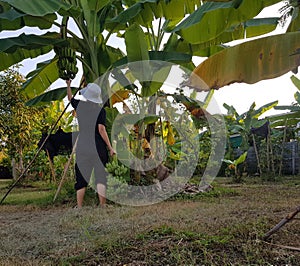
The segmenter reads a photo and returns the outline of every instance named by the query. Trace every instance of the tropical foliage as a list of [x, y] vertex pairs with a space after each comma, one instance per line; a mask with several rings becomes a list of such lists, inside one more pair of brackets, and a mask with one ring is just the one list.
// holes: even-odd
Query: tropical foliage
[[1, 73], [0, 78], [0, 151], [6, 154], [10, 160], [14, 159], [16, 162], [16, 166], [21, 172], [23, 168], [23, 162], [24, 156], [34, 141], [38, 137], [40, 126], [40, 120], [43, 110], [40, 108], [31, 108], [23, 106], [26, 99], [20, 92], [24, 77], [20, 75], [17, 68], [12, 68]]
[[[60, 72], [60, 51], [66, 48], [74, 53], [80, 70], [82, 84], [96, 80], [99, 76], [104, 77], [104, 82], [109, 82], [109, 76], [104, 75], [110, 72], [116, 82], [112, 85], [113, 93], [110, 98], [110, 107], [119, 102], [126, 108], [125, 100], [131, 96], [143, 98], [143, 105], [151, 108], [152, 96], [161, 93], [162, 84], [168, 75], [169, 68], [160, 69], [160, 65], [153, 67], [146, 63], [140, 68], [132, 63], [140, 61], [144, 62], [157, 61], [177, 64], [194, 72], [187, 83], [182, 83], [201, 90], [217, 89], [233, 82], [246, 82], [251, 83], [281, 75], [291, 70], [296, 71], [300, 61], [299, 46], [299, 2], [289, 1], [283, 17], [292, 16], [287, 33], [250, 41], [231, 47], [227, 44], [232, 41], [255, 37], [271, 32], [281, 23], [282, 17], [257, 18], [256, 16], [265, 8], [282, 1], [280, 0], [234, 0], [230, 1], [168, 0], [42, 0], [23, 1], [19, 0], [0, 0], [0, 30], [3, 34], [7, 30], [34, 29], [37, 33], [23, 34], [13, 37], [5, 37], [0, 40], [0, 70], [4, 70], [13, 65], [34, 57], [38, 60], [40, 55], [48, 55], [48, 60], [39, 62], [34, 70], [28, 74], [22, 88], [28, 100], [27, 105], [39, 105], [62, 99], [65, 95], [65, 87], [49, 90], [50, 86], [62, 76]], [[159, 121], [157, 117], [152, 121], [139, 121], [135, 126], [144, 131], [142, 137], [145, 137], [145, 131], [151, 132], [152, 138], [160, 129], [159, 136], [167, 145], [169, 158], [173, 157], [173, 162], [185, 156], [177, 151], [181, 144], [174, 126], [167, 120]], [[180, 103], [191, 113], [194, 123], [207, 114], [192, 98], [179, 94], [163, 95], [163, 97], [172, 96], [175, 102]], [[254, 104], [247, 114], [236, 121], [246, 128], [253, 123], [252, 118], [267, 109], [255, 110]], [[145, 155], [141, 151], [141, 136], [138, 133], [135, 153], [136, 157]], [[207, 59], [195, 69], [192, 57], [203, 57]], [[130, 73], [119, 71], [118, 67], [131, 63]], [[117, 115], [116, 109], [111, 108], [107, 112], [112, 121]], [[205, 108], [212, 94], [209, 94], [204, 103]], [[205, 127], [205, 122], [197, 125], [198, 128]], [[153, 82], [159, 75], [161, 82]]]
[[[268, 18], [269, 26], [263, 25], [265, 32], [260, 33], [266, 33], [269, 28], [280, 22], [287, 22], [287, 18], [291, 16], [291, 19], [286, 33], [257, 39], [234, 46], [224, 50], [210, 57], [196, 68], [194, 72], [196, 75], [192, 76], [190, 80], [190, 86], [194, 87], [200, 90], [217, 89], [235, 82], [242, 82], [252, 84], [261, 80], [274, 78], [282, 75], [290, 71], [297, 73], [300, 64], [299, 41], [300, 35], [299, 31], [300, 27], [300, 18], [299, 11], [300, 5], [299, 1], [289, 0], [281, 10], [283, 13], [280, 18]], [[274, 4], [281, 1], [252, 1], [248, 3], [253, 6], [266, 4], [266, 2]], [[253, 35], [246, 28], [246, 37], [253, 37], [258, 35]], [[246, 5], [246, 1], [242, 1], [240, 8]], [[253, 7], [248, 6], [249, 10]], [[199, 83], [199, 77], [202, 79]]]
[[[78, 61], [82, 64], [83, 74], [87, 82], [92, 81], [114, 67], [127, 62], [152, 59], [175, 62], [193, 69], [192, 56], [210, 57], [216, 53], [216, 55], [210, 58], [194, 72], [202, 77], [203, 70], [205, 74], [205, 82], [212, 88], [217, 88], [237, 80], [247, 82], [246, 76], [251, 75], [250, 82], [271, 77], [271, 71], [273, 77], [296, 67], [295, 62], [299, 55], [291, 56], [283, 60], [282, 64], [275, 64], [267, 70], [265, 66], [268, 60], [293, 54], [297, 47], [296, 40], [299, 34], [295, 32], [299, 26], [297, 13], [298, 7], [293, 8], [293, 21], [289, 29], [291, 33], [284, 36], [278, 36], [276, 40], [280, 43], [284, 39], [281, 46], [265, 48], [269, 51], [261, 51], [262, 47], [269, 47], [263, 41], [251, 43], [228, 49], [224, 44], [234, 40], [256, 36], [273, 31], [279, 23], [280, 18], [255, 18], [264, 8], [280, 2], [280, 0], [263, 0], [219, 1], [147, 0], [139, 1], [95, 0], [91, 1], [83, 0], [33, 0], [29, 3], [19, 0], [1, 0], [0, 27], [1, 31], [22, 29], [24, 26], [35, 27], [48, 31], [41, 34], [21, 35], [16, 37], [4, 38], [0, 41], [0, 71], [27, 58], [34, 58], [53, 51], [55, 47], [69, 46], [76, 51]], [[57, 64], [58, 56], [53, 52], [49, 54], [49, 60], [38, 65], [36, 70], [28, 75], [28, 81], [24, 86], [24, 90], [31, 98], [37, 96], [46, 90], [59, 76]], [[145, 95], [150, 95], [159, 89], [158, 85], [144, 84]], [[261, 57], [262, 72], [250, 74], [258, 62], [251, 59]], [[124, 43], [126, 52], [110, 44], [117, 39]], [[52, 94], [45, 97], [44, 101], [52, 100]], [[249, 52], [249, 45], [255, 56]], [[236, 79], [242, 72], [242, 79]], [[238, 68], [242, 65], [249, 69]], [[231, 68], [239, 63], [236, 69]], [[293, 64], [289, 65], [291, 59], [293, 59]]]

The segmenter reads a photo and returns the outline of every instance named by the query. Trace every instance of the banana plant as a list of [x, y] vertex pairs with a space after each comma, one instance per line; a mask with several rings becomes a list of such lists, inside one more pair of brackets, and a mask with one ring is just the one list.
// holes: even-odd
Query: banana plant
[[274, 107], [275, 110], [287, 110], [288, 112], [283, 114], [275, 115], [268, 117], [271, 123], [272, 127], [282, 126], [286, 126], [295, 127], [300, 121], [300, 91], [300, 80], [294, 75], [292, 75], [291, 78], [292, 83], [293, 83], [298, 90], [299, 91], [296, 91], [294, 95], [295, 103], [291, 105], [277, 106]]
[[241, 178], [242, 173], [239, 173], [238, 168], [238, 166], [244, 162], [246, 162], [245, 161], [247, 157], [247, 152], [244, 152], [244, 153], [237, 158], [238, 159], [233, 160], [223, 159], [224, 162], [228, 164], [228, 169], [233, 170], [234, 170], [235, 175], [234, 177], [235, 181], [241, 182], [239, 181], [241, 181], [240, 177]]
[[248, 136], [250, 132], [251, 127], [259, 127], [263, 125], [266, 121], [266, 119], [259, 119], [259, 117], [269, 110], [275, 107], [278, 103], [278, 101], [274, 101], [260, 107], [256, 109], [256, 105], [254, 101], [250, 107], [249, 110], [241, 114], [239, 114], [233, 106], [230, 106], [225, 103], [224, 106], [227, 110], [227, 114], [225, 117], [227, 124], [229, 134], [233, 134], [240, 133], [243, 139], [242, 141], [242, 145], [246, 150], [248, 147]]
[[[228, 1], [142, 0], [138, 1], [124, 0], [35, 0], [29, 1], [15, 0], [0, 0], [0, 31], [21, 29], [25, 26], [30, 27], [37, 27], [48, 32], [41, 34], [22, 34], [16, 37], [4, 38], [0, 39], [0, 71], [25, 59], [34, 58], [49, 53], [49, 60], [38, 64], [36, 70], [31, 73], [23, 88], [25, 93], [32, 98], [39, 96], [44, 92], [60, 77], [58, 64], [59, 56], [54, 52], [55, 48], [70, 47], [76, 54], [77, 61], [81, 63], [85, 81], [90, 82], [113, 68], [129, 62], [145, 60], [158, 60], [174, 62], [193, 70], [195, 66], [192, 61], [192, 56], [213, 56], [228, 50], [224, 43], [234, 40], [256, 36], [273, 31], [279, 22], [279, 18], [272, 18], [260, 19], [254, 18], [265, 8], [281, 1], [279, 0], [250, 0]], [[161, 84], [151, 83], [143, 83], [143, 95], [148, 96], [152, 95], [160, 89]], [[125, 42], [126, 52], [109, 44], [116, 37]], [[50, 97], [56, 93], [42, 96], [43, 102], [56, 99]], [[152, 77], [156, 73], [146, 72]], [[226, 60], [228, 70], [230, 62]], [[33, 101], [38, 104], [40, 98]]]

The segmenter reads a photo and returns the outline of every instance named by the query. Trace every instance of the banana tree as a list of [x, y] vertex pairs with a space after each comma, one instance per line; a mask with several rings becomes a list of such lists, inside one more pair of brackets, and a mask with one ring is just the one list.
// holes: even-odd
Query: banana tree
[[256, 105], [255, 102], [251, 105], [248, 111], [241, 114], [239, 114], [234, 107], [224, 104], [224, 106], [227, 110], [227, 115], [224, 116], [227, 122], [228, 131], [230, 135], [239, 133], [242, 137], [242, 146], [244, 150], [248, 150], [248, 137], [250, 133], [251, 127], [260, 127], [268, 120], [264, 119], [259, 120], [259, 117], [269, 110], [276, 107], [279, 101], [275, 101], [264, 105], [256, 109], [255, 110]]
[[[34, 58], [52, 51], [56, 48], [69, 47], [76, 52], [76, 59], [81, 62], [85, 81], [90, 82], [100, 76], [108, 70], [125, 63], [141, 60], [158, 60], [175, 62], [193, 70], [192, 56], [210, 56], [225, 49], [224, 43], [238, 39], [260, 35], [274, 30], [280, 18], [254, 19], [257, 14], [266, 7], [281, 1], [279, 0], [260, 0], [222, 1], [146, 0], [137, 1], [105, 0], [33, 0], [29, 1], [13, 0], [1, 0], [0, 5], [0, 31], [21, 29], [25, 26], [30, 27], [38, 27], [44, 30], [52, 30], [42, 34], [20, 35], [16, 37], [0, 39], [0, 71], [25, 59]], [[59, 56], [55, 53], [51, 53], [48, 61], [38, 64], [36, 70], [29, 74], [28, 80], [24, 86], [24, 92], [31, 98], [38, 96], [60, 77], [58, 64]], [[159, 90], [160, 84], [143, 84], [143, 94], [149, 96]], [[113, 36], [117, 36], [125, 42], [126, 52], [109, 44]], [[53, 93], [43, 97], [43, 101], [51, 101]], [[74, 22], [76, 30], [71, 27], [70, 21]]]

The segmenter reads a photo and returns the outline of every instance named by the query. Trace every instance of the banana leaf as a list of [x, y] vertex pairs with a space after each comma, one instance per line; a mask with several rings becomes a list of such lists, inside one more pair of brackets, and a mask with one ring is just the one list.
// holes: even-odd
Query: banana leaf
[[57, 67], [57, 63], [58, 59], [54, 57], [54, 59], [44, 62], [38, 64], [34, 75], [30, 74], [32, 75], [30, 79], [29, 79], [23, 84], [22, 88], [22, 92], [28, 96], [30, 98], [34, 97], [38, 95], [42, 92], [49, 88], [52, 83], [56, 81], [59, 77], [58, 69]]
[[24, 27], [25, 26], [31, 27], [36, 26], [40, 29], [48, 29], [52, 27], [53, 23], [57, 18], [56, 14], [49, 14], [43, 17], [38, 17], [32, 16], [22, 13], [19, 12], [13, 9], [9, 9], [8, 11], [0, 13], [0, 31], [9, 30], [17, 30]]
[[[206, 42], [214, 39], [232, 26], [246, 21], [258, 15], [262, 9], [273, 4], [280, 2], [280, 0], [245, 0], [241, 1], [219, 2], [206, 2], [199, 8], [174, 28], [171, 32], [175, 32], [191, 44], [197, 44]], [[254, 35], [253, 31], [250, 35]], [[262, 31], [260, 27], [259, 32]]]
[[126, 9], [117, 16], [111, 19], [110, 23], [111, 22], [122, 24], [126, 24], [129, 21], [135, 21], [142, 24], [142, 25], [146, 25], [153, 21], [153, 17], [158, 18], [164, 17], [171, 20], [182, 18], [186, 15], [194, 11], [195, 7], [199, 6], [199, 1], [195, 0], [188, 0], [190, 1], [182, 0], [169, 1], [161, 0], [141, 0]]
[[276, 115], [270, 116], [267, 117], [267, 119], [271, 122], [272, 126], [276, 121], [282, 121], [288, 119], [300, 119], [300, 111], [295, 111], [297, 112], [291, 112], [283, 114]]
[[54, 32], [49, 32], [41, 36], [33, 35], [28, 35], [22, 34], [17, 37], [15, 37], [0, 39], [0, 71], [6, 69], [11, 66], [24, 60], [30, 58], [35, 58], [41, 55], [46, 54], [52, 50], [54, 45], [65, 45], [67, 42], [61, 39], [59, 34]]
[[296, 86], [299, 91], [300, 91], [300, 81], [296, 76], [292, 75], [291, 78], [291, 80], [295, 86]]
[[[49, 104], [49, 102], [54, 101], [59, 101], [63, 99], [66, 95], [66, 87], [60, 87], [46, 92], [30, 100], [25, 103], [26, 106], [39, 106]], [[75, 87], [71, 87], [73, 95], [76, 92], [77, 88]]]
[[300, 54], [294, 52], [299, 48], [300, 32], [292, 32], [258, 39], [240, 44], [226, 49], [210, 57], [199, 65], [194, 71], [189, 81], [189, 86], [193, 87], [199, 90], [219, 89], [224, 86], [237, 82], [242, 82], [252, 84], [262, 80], [274, 78], [278, 77], [288, 72], [297, 68], [300, 64]]
[[0, 1], [8, 4], [18, 10], [26, 14], [33, 16], [44, 16], [48, 14], [52, 14], [57, 12], [62, 15], [70, 14], [74, 16], [80, 15], [79, 14], [79, 9], [76, 8], [65, 1], [49, 0], [32, 0], [28, 1], [20, 0], [2, 0]]

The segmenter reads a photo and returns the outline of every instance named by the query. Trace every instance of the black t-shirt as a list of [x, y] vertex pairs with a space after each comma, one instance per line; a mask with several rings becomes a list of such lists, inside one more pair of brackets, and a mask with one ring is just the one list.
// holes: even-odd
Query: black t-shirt
[[[88, 101], [82, 101], [72, 98], [71, 103], [72, 106], [76, 111], [79, 127], [80, 136], [78, 142], [77, 147], [84, 150], [88, 151], [93, 147], [90, 145], [96, 145], [98, 153], [107, 152], [106, 144], [105, 143], [99, 132], [98, 127], [99, 124], [106, 125], [106, 112], [104, 108], [98, 104]], [[93, 140], [94, 138], [95, 142]]]

